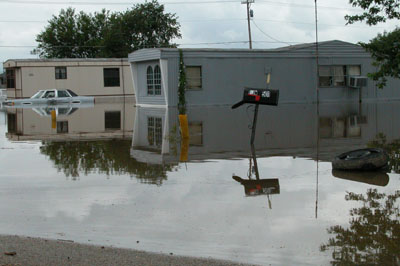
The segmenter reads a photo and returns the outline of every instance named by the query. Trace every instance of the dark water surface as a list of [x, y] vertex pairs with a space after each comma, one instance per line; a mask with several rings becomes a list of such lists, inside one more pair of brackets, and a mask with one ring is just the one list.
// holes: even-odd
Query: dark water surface
[[[0, 233], [70, 240], [84, 243], [106, 245], [182, 255], [219, 258], [268, 265], [324, 265], [334, 261], [348, 264], [366, 261], [377, 264], [395, 265], [400, 263], [399, 231], [400, 141], [400, 102], [346, 104], [300, 105], [293, 104], [274, 107], [260, 106], [253, 154], [250, 145], [253, 108], [244, 106], [235, 110], [220, 106], [188, 108], [190, 140], [187, 144], [179, 138], [178, 114], [176, 109], [134, 107], [132, 103], [97, 104], [93, 107], [73, 110], [58, 110], [52, 119], [51, 110], [11, 109], [0, 112], [0, 158], [1, 162], [0, 183]], [[390, 171], [374, 173], [346, 173], [332, 171], [330, 160], [341, 152], [369, 146], [383, 146], [391, 154]]]

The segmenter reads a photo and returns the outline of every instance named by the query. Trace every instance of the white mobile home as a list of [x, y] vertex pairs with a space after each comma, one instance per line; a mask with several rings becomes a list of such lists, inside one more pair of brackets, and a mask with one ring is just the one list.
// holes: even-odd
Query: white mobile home
[[30, 97], [40, 89], [70, 89], [79, 95], [102, 96], [113, 96], [134, 95], [131, 73], [127, 59], [112, 59], [100, 58], [98, 59], [18, 59], [14, 60], [10, 59], [3, 63], [6, 74], [6, 85], [8, 98], [25, 98]]
[[[242, 97], [244, 87], [267, 88], [280, 90], [279, 103], [309, 103], [317, 101], [317, 90], [320, 102], [336, 102], [365, 100], [377, 100], [400, 99], [400, 80], [388, 79], [387, 87], [382, 90], [376, 88], [375, 82], [366, 78], [367, 74], [375, 71], [370, 54], [365, 51], [361, 46], [341, 41], [329, 41], [319, 43], [318, 68], [317, 67], [316, 47], [314, 43], [297, 45], [274, 49], [265, 50], [233, 49], [181, 49], [185, 66], [187, 87], [185, 94], [187, 106], [204, 105], [230, 105], [239, 101]], [[178, 102], [179, 67], [180, 58], [178, 49], [168, 48], [141, 49], [130, 54], [128, 58], [131, 65], [136, 101], [138, 105], [146, 105], [177, 106]], [[362, 87], [352, 82], [357, 79], [366, 82]]]

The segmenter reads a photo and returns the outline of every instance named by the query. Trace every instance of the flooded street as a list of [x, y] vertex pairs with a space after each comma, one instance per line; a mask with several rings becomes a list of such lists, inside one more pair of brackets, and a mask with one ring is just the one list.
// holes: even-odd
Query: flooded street
[[[366, 255], [375, 262], [389, 265], [399, 263], [398, 204], [385, 204], [400, 188], [399, 145], [390, 145], [400, 138], [400, 102], [389, 102], [354, 104], [288, 104], [275, 107], [260, 105], [253, 152], [250, 145], [254, 108], [246, 106], [233, 110], [228, 106], [191, 107], [187, 110], [190, 138], [188, 143], [180, 140], [177, 108], [135, 107], [131, 101], [117, 101], [112, 103], [100, 103], [84, 108], [5, 109], [0, 112], [0, 234], [40, 237], [182, 255], [214, 258], [265, 265], [325, 265], [331, 262], [354, 262]], [[332, 171], [331, 160], [339, 153], [367, 147], [385, 147], [390, 153], [390, 169], [385, 172], [369, 172], [361, 173]], [[386, 239], [377, 238], [379, 248], [370, 242], [370, 235], [385, 235]], [[383, 209], [380, 219], [371, 219], [369, 211]], [[369, 235], [368, 224], [387, 231]], [[361, 217], [356, 226], [353, 217]]]

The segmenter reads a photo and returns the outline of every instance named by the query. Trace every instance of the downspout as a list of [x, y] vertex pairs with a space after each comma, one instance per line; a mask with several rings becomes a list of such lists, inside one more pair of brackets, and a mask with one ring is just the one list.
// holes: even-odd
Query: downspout
[[122, 57], [121, 59], [121, 64], [122, 78], [122, 87], [124, 98], [125, 96], [125, 89], [124, 76], [123, 61]]
[[125, 91], [124, 74], [123, 63], [123, 59], [121, 59], [121, 65], [122, 77], [123, 95], [123, 118], [122, 123], [123, 121], [122, 129], [123, 139], [125, 139], [125, 134], [126, 116], [126, 106]]
[[23, 96], [23, 78], [21, 77], [23, 77], [22, 73], [22, 69], [20, 66], [19, 70], [20, 69], [19, 73], [20, 71], [20, 86], [21, 94], [21, 98], [25, 98]]

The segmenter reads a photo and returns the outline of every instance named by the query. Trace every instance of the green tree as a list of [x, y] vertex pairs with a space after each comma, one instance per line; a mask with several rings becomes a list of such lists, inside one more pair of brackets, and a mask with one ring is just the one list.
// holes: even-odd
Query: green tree
[[345, 198], [346, 200], [361, 202], [362, 206], [358, 208], [354, 208], [350, 211], [351, 219], [349, 228], [345, 228], [339, 225], [333, 226], [328, 229], [328, 233], [335, 235], [327, 243], [320, 246], [322, 252], [333, 249], [331, 265], [400, 265], [400, 213], [397, 201], [400, 197], [400, 191], [397, 191], [390, 195], [382, 193], [378, 193], [376, 189], [369, 189], [365, 195], [348, 192]]
[[103, 9], [100, 13], [88, 14], [81, 12], [77, 14], [73, 8], [65, 9], [67, 10], [62, 9], [58, 17], [54, 16], [52, 18], [49, 22], [44, 31], [37, 35], [36, 40], [39, 44], [33, 51], [34, 54], [38, 54], [42, 58], [77, 58], [96, 57], [101, 51], [101, 44], [109, 16], [109, 12]]
[[[359, 44], [369, 52], [374, 60], [373, 65], [377, 67], [377, 72], [368, 74], [372, 79], [376, 81], [379, 88], [383, 88], [387, 82], [387, 77], [400, 78], [400, 28], [397, 28], [391, 32], [386, 32], [379, 34], [368, 43], [359, 42]], [[381, 22], [385, 22], [392, 19], [400, 19], [400, 2], [396, 0], [388, 0], [384, 1], [380, 0], [349, 0], [349, 3], [354, 7], [362, 8], [365, 11], [361, 14], [355, 15], [346, 15], [345, 18], [348, 24], [364, 21], [369, 25], [375, 25]]]
[[37, 48], [32, 51], [34, 54], [38, 54], [41, 58], [79, 58], [112, 57], [119, 58], [126, 57], [129, 53], [141, 48], [152, 47], [176, 47], [176, 44], [170, 42], [175, 38], [181, 38], [180, 25], [175, 14], [165, 13], [164, 6], [153, 0], [153, 1], [135, 5], [124, 12], [116, 12], [112, 13], [104, 9], [100, 12], [96, 12], [93, 14], [87, 14], [83, 12], [76, 13], [74, 8], [61, 9], [59, 16], [53, 16], [49, 23], [41, 33], [37, 35], [36, 40], [38, 44]]

